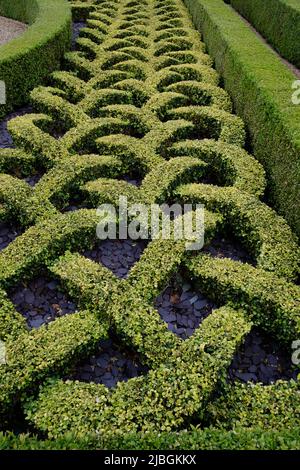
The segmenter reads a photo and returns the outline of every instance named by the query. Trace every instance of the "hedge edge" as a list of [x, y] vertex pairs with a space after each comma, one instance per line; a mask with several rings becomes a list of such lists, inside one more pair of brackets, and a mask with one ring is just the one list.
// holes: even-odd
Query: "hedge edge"
[[293, 74], [255, 34], [243, 21], [233, 9], [221, 0], [183, 0], [192, 15], [195, 26], [202, 32], [210, 54], [214, 59], [216, 67], [223, 78], [225, 87], [233, 99], [236, 111], [244, 120], [248, 128], [251, 142], [255, 156], [265, 167], [270, 183], [270, 200], [281, 214], [285, 217], [296, 232], [300, 234], [300, 207], [298, 202], [300, 194], [300, 108], [292, 104], [292, 86], [296, 78]]
[[0, 79], [6, 83], [6, 105], [0, 105], [0, 118], [17, 106], [24, 105], [28, 100], [29, 91], [47, 77], [50, 72], [58, 68], [62, 57], [69, 48], [71, 35], [71, 11], [70, 6], [66, 0], [24, 0], [14, 0], [14, 7], [15, 15], [11, 10], [11, 0], [0, 0], [0, 11], [2, 15], [11, 16], [30, 25], [25, 33], [21, 36], [0, 47]]
[[299, 46], [300, 24], [300, 5], [298, 0], [250, 0], [226, 0], [226, 3], [229, 3], [258, 30], [279, 53], [286, 59], [300, 68], [300, 50]]

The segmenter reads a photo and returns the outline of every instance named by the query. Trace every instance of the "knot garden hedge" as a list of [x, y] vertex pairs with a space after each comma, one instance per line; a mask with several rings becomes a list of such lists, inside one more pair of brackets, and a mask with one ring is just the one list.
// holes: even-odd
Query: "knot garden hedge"
[[53, 70], [59, 67], [62, 57], [68, 49], [70, 41], [70, 32], [71, 16], [68, 3], [63, 0], [13, 0], [0, 0], [0, 15], [15, 19], [28, 24], [27, 31], [17, 38], [0, 47], [0, 78], [6, 85], [6, 104], [0, 104], [0, 117], [2, 118], [15, 107], [21, 106], [28, 101], [30, 91], [49, 75]]
[[[195, 420], [204, 425], [213, 424], [230, 429], [234, 425], [250, 426], [256, 424], [275, 429], [299, 424], [300, 399], [298, 382], [278, 382], [269, 386], [227, 384], [227, 370], [237, 348], [254, 324], [263, 328], [288, 347], [300, 337], [300, 288], [295, 282], [299, 273], [299, 249], [297, 241], [285, 221], [260, 200], [265, 190], [265, 176], [261, 165], [243, 149], [245, 138], [243, 122], [233, 114], [229, 97], [218, 85], [218, 77], [181, 0], [105, 1], [72, 2], [75, 17], [88, 19], [77, 43], [77, 51], [66, 54], [66, 70], [52, 73], [51, 86], [35, 88], [30, 95], [37, 113], [13, 119], [8, 125], [17, 148], [0, 150], [0, 221], [17, 220], [25, 231], [0, 253], [0, 338], [6, 345], [8, 363], [0, 366], [0, 406], [2, 423], [9, 423], [14, 406], [20, 406], [36, 429], [56, 438], [68, 431], [124, 434], [128, 432], [181, 430]], [[95, 208], [103, 202], [117, 204], [119, 196], [125, 194], [131, 202], [160, 203], [170, 200], [205, 203], [206, 244], [228, 226], [242, 240], [255, 260], [255, 266], [199, 253], [195, 256], [187, 251], [182, 240], [152, 240], [125, 280], [117, 279], [108, 269], [79, 254], [95, 242], [98, 219]], [[71, 297], [78, 301], [79, 311], [29, 331], [24, 317], [16, 311], [6, 292], [21, 280], [30, 279], [39, 269], [45, 269], [60, 280]], [[102, 385], [62, 379], [73, 365], [93, 352], [100, 341], [108, 336], [112, 329], [120, 340], [137, 351], [149, 370], [148, 374], [119, 383], [112, 391]], [[180, 267], [218, 306], [184, 342], [168, 329], [153, 305], [155, 299]], [[83, 194], [90, 208], [71, 212], [63, 211], [74, 192]], [[38, 169], [43, 168], [44, 174], [33, 189], [22, 178]], [[143, 181], [139, 188], [129, 184], [121, 177], [133, 171], [138, 172]], [[208, 174], [213, 174], [217, 184], [200, 183]]]

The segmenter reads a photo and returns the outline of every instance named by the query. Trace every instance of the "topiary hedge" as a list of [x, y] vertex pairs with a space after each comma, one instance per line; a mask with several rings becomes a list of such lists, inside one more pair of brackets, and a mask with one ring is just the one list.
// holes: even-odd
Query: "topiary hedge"
[[300, 49], [299, 45], [300, 27], [300, 5], [298, 0], [225, 0], [229, 3], [252, 24], [283, 57], [300, 68]]
[[300, 418], [300, 402], [299, 383], [279, 381], [275, 384], [264, 386], [257, 384], [248, 386], [244, 384], [237, 384], [233, 387], [229, 387], [222, 396], [213, 403], [208, 406], [208, 412], [207, 417], [210, 423], [224, 428], [231, 429], [236, 427], [253, 428], [259, 427], [266, 430], [279, 429], [292, 429], [298, 427]]
[[0, 118], [14, 107], [22, 105], [28, 101], [29, 91], [47, 77], [50, 72], [58, 67], [65, 51], [69, 48], [71, 33], [71, 16], [69, 4], [64, 0], [13, 0], [0, 0], [0, 15], [10, 17], [29, 24], [28, 30], [21, 36], [0, 47], [0, 79], [6, 83], [6, 105], [0, 105]]
[[[94, 0], [69, 0], [71, 4], [73, 17], [75, 21], [85, 20], [88, 19], [90, 13], [97, 10], [97, 8], [96, 4]], [[97, 34], [97, 32], [94, 33]]]
[[[300, 106], [292, 104], [293, 84], [296, 79], [294, 75], [255, 34], [223, 0], [183, 0], [193, 17], [194, 23], [198, 29], [202, 31], [208, 50], [214, 59], [216, 67], [223, 78], [225, 87], [232, 97], [236, 111], [244, 120], [248, 129], [255, 156], [263, 165], [267, 173], [269, 184], [269, 196], [272, 202], [279, 211], [288, 221], [296, 232], [300, 235], [300, 207], [298, 203], [300, 196]], [[250, 0], [247, 4], [257, 3]]]
[[[111, 0], [96, 2], [78, 41], [78, 51], [66, 54], [67, 70], [53, 73], [48, 87], [38, 87], [31, 94], [33, 105], [41, 114], [29, 114], [10, 121], [9, 128], [17, 149], [0, 150], [0, 221], [17, 221], [24, 231], [0, 253], [0, 339], [5, 342], [7, 361], [0, 368], [0, 398], [1, 426], [6, 430], [16, 404], [20, 407], [31, 425], [48, 436], [58, 438], [75, 429], [82, 434], [116, 435], [115, 445], [121, 446], [126, 434], [148, 433], [176, 432], [187, 427], [195, 419], [203, 426], [210, 412], [208, 408], [226, 388], [227, 372], [236, 350], [255, 323], [271, 330], [280, 341], [289, 345], [299, 333], [299, 307], [300, 287], [293, 283], [299, 273], [299, 245], [288, 224], [261, 200], [265, 189], [265, 176], [261, 165], [243, 149], [245, 134], [242, 120], [232, 114], [228, 95], [218, 87], [218, 77], [181, 0]], [[95, 245], [98, 219], [95, 208], [102, 202], [117, 205], [119, 196], [125, 194], [132, 203], [201, 202], [205, 204], [205, 244], [229, 227], [251, 252], [254, 266], [188, 252], [185, 240], [164, 239], [161, 232], [149, 242], [140, 259], [131, 269], [126, 279], [118, 279], [109, 269], [82, 256], [82, 251]], [[185, 342], [172, 332], [155, 307], [155, 300], [182, 267], [197, 288], [198, 283], [218, 305]], [[144, 375], [122, 382], [112, 390], [100, 384], [66, 379], [66, 371], [89, 356], [112, 331], [124, 345], [133, 349], [149, 369]], [[41, 270], [58, 280], [79, 307], [76, 313], [56, 318], [49, 324], [29, 330], [7, 295], [10, 289], [33, 278]], [[74, 195], [78, 195], [88, 208], [65, 212]], [[37, 170], [44, 173], [33, 188], [21, 178]], [[132, 186], [125, 178], [134, 172], [142, 181], [140, 186]], [[274, 417], [274, 426], [280, 428], [281, 414]], [[214, 184], [202, 183], [209, 175], [214, 178]], [[277, 402], [285, 399], [278, 391]]]

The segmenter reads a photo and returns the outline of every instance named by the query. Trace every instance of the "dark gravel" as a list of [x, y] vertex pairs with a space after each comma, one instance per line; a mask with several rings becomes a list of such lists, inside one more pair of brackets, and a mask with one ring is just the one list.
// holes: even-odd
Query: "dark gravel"
[[214, 257], [223, 258], [229, 258], [235, 261], [239, 261], [243, 263], [247, 263], [254, 266], [256, 263], [252, 256], [248, 253], [246, 249], [233, 235], [225, 236], [220, 235], [215, 237], [210, 244], [203, 249], [203, 253], [207, 253]]
[[0, 252], [10, 244], [15, 238], [21, 234], [21, 230], [8, 223], [0, 223]]
[[125, 175], [120, 179], [122, 179], [128, 183], [132, 185], [137, 187], [141, 186], [142, 182], [142, 179], [140, 177], [133, 175]]
[[68, 205], [62, 209], [62, 212], [65, 213], [70, 212], [74, 212], [81, 209], [87, 208], [87, 205], [83, 203], [78, 203], [77, 201], [71, 200], [70, 200]]
[[100, 342], [98, 349], [89, 359], [79, 364], [68, 378], [72, 380], [78, 380], [84, 382], [92, 382], [105, 385], [110, 388], [115, 387], [118, 382], [130, 380], [128, 379], [147, 373], [148, 369], [146, 366], [142, 365], [137, 354], [131, 351], [125, 349], [114, 339], [109, 339]]
[[191, 336], [199, 325], [212, 311], [215, 307], [213, 303], [211, 302], [198, 291], [196, 292], [190, 283], [183, 280], [182, 276], [177, 276], [172, 279], [169, 285], [157, 298], [154, 304], [162, 319], [168, 324], [168, 328], [183, 339], [185, 339]]
[[37, 173], [37, 174], [24, 178], [24, 181], [28, 183], [31, 187], [34, 187], [39, 181], [42, 177], [43, 176], [42, 173]]
[[66, 297], [68, 296], [59, 290], [59, 282], [45, 277], [40, 277], [29, 282], [25, 285], [20, 285], [11, 291], [10, 297], [15, 306], [17, 311], [25, 317], [30, 328], [38, 328], [43, 324], [48, 323], [58, 317], [68, 314], [74, 313], [76, 310], [76, 305]]
[[146, 241], [139, 240], [135, 241], [129, 240], [106, 240], [102, 241], [99, 241], [93, 250], [88, 250], [84, 252], [84, 256], [98, 263], [102, 264], [113, 272], [118, 278], [126, 278], [132, 266], [137, 262], [138, 262], [143, 252], [147, 245]]
[[72, 27], [72, 49], [74, 50], [76, 47], [76, 40], [78, 39], [80, 32], [81, 29], [85, 27], [86, 27], [86, 22], [82, 21], [78, 21], [80, 22], [73, 22]]

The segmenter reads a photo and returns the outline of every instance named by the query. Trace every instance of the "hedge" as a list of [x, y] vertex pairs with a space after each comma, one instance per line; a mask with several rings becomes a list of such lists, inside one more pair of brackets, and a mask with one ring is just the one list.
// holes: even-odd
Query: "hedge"
[[244, 263], [237, 263], [229, 259], [220, 259], [211, 257], [207, 255], [200, 255], [186, 263], [187, 268], [191, 277], [207, 295], [217, 302], [228, 302], [240, 308], [245, 308], [251, 320], [267, 332], [272, 334], [289, 347], [293, 339], [299, 337], [300, 329], [300, 310], [299, 306], [300, 288], [291, 283], [287, 283], [274, 275]]
[[0, 0], [0, 14], [29, 24], [27, 31], [20, 37], [0, 47], [0, 80], [5, 81], [7, 105], [0, 105], [0, 118], [14, 108], [25, 104], [28, 100], [30, 91], [48, 76], [49, 72], [59, 67], [62, 58], [65, 52], [69, 48], [71, 33], [71, 14], [69, 5], [66, 0], [13, 0]]
[[299, 45], [300, 25], [300, 6], [298, 0], [251, 0], [250, 2], [246, 0], [227, 0], [236, 10], [252, 24], [283, 57], [300, 68], [300, 49]]
[[116, 388], [111, 392], [103, 385], [73, 381], [52, 380], [42, 388], [36, 400], [31, 401], [25, 406], [27, 416], [41, 431], [47, 431], [49, 436], [56, 437], [73, 429], [83, 433], [95, 431], [102, 435], [111, 432], [117, 434], [140, 431], [171, 431], [180, 428], [186, 420], [197, 412], [202, 412], [213, 391], [220, 381], [226, 381], [226, 369], [230, 364], [233, 353], [250, 329], [252, 325], [244, 319], [243, 312], [224, 307], [213, 313], [203, 321], [202, 325], [189, 340], [180, 343], [179, 347], [169, 350], [169, 357], [158, 366], [150, 370], [147, 375], [135, 378], [127, 382], [119, 382]]
[[[58, 215], [49, 221], [44, 220], [29, 229], [4, 251], [0, 257], [1, 271], [1, 284], [6, 286], [29, 277], [33, 267], [38, 268], [46, 263], [54, 274], [62, 280], [72, 298], [78, 299], [81, 309], [80, 313], [61, 318], [28, 334], [22, 316], [16, 312], [13, 305], [7, 299], [3, 292], [1, 306], [1, 338], [5, 340], [8, 353], [8, 364], [0, 377], [0, 393], [1, 413], [7, 415], [13, 403], [25, 397], [28, 392], [35, 390], [39, 381], [52, 372], [58, 373], [75, 361], [80, 353], [85, 356], [93, 348], [100, 339], [105, 337], [107, 326], [113, 320], [117, 333], [140, 352], [151, 365], [158, 364], [169, 356], [170, 350], [179, 345], [179, 340], [169, 331], [157, 312], [149, 304], [149, 294], [152, 301], [172, 274], [176, 271], [185, 251], [184, 243], [178, 243], [177, 250], [174, 241], [159, 240], [152, 244], [144, 255], [144, 261], [132, 272], [127, 285], [118, 281], [107, 268], [101, 267], [77, 254], [68, 254], [53, 264], [54, 259], [68, 248], [72, 250], [87, 248], [94, 238], [97, 218], [94, 210], [82, 210], [62, 216]], [[211, 225], [212, 237], [215, 230], [215, 223], [218, 218], [212, 215]], [[159, 252], [161, 253], [159, 267], [156, 260]], [[153, 351], [153, 341], [157, 343]], [[149, 316], [144, 317], [148, 309]], [[67, 332], [72, 329], [72, 336]], [[153, 282], [156, 288], [153, 292]], [[97, 319], [102, 319], [99, 325]]]
[[[175, 192], [180, 201], [198, 203], [203, 203], [208, 210], [213, 209], [221, 213], [236, 235], [244, 244], [255, 258], [258, 267], [273, 272], [280, 277], [285, 277], [290, 280], [296, 279], [299, 268], [300, 251], [296, 239], [290, 230], [283, 218], [256, 198], [233, 187], [217, 188], [213, 185], [191, 184], [177, 187]], [[271, 225], [273, 230], [269, 231]]]
[[[86, 20], [87, 20], [91, 12], [97, 11], [96, 1], [92, 0], [74, 0], [72, 1], [71, 1], [73, 17], [75, 21]], [[109, 6], [110, 10], [111, 10], [115, 9], [113, 5], [109, 4]]]
[[239, 427], [243, 427], [249, 429], [261, 428], [267, 431], [275, 429], [280, 430], [298, 428], [300, 420], [300, 403], [299, 382], [295, 382], [277, 381], [276, 384], [265, 386], [261, 384], [237, 384], [226, 389], [222, 396], [213, 403], [209, 404], [207, 418], [211, 425], [215, 425], [223, 428], [232, 429]]
[[241, 450], [300, 450], [300, 431], [299, 427], [283, 430], [267, 430], [257, 427], [253, 429], [237, 428], [231, 431], [226, 431], [211, 427], [203, 430], [197, 429], [177, 432], [149, 433], [145, 434], [137, 433], [131, 433], [120, 436], [111, 436], [101, 437], [92, 434], [78, 435], [71, 433], [66, 434], [54, 440], [42, 440], [33, 435], [25, 434], [16, 435], [0, 433], [0, 450], [119, 450]]
[[[76, 428], [81, 434], [115, 435], [122, 440], [126, 434], [177, 432], [195, 422], [202, 426], [210, 413], [209, 408], [226, 388], [228, 368], [236, 351], [255, 323], [268, 328], [283, 344], [289, 344], [299, 332], [299, 287], [292, 283], [299, 273], [299, 246], [288, 224], [263, 202], [266, 181], [262, 165], [244, 150], [245, 131], [242, 119], [232, 114], [230, 99], [218, 86], [218, 77], [181, 0], [152, 0], [148, 2], [113, 0], [100, 3], [96, 1], [84, 3], [94, 7], [88, 16], [87, 27], [82, 29], [77, 51], [66, 55], [66, 70], [50, 75], [49, 86], [35, 88], [30, 95], [36, 112], [11, 120], [8, 125], [17, 148], [0, 151], [0, 216], [2, 221], [17, 221], [23, 232], [0, 253], [0, 339], [5, 342], [7, 362], [0, 369], [1, 424], [4, 429], [13, 424], [12, 410], [17, 406], [36, 431], [57, 439]], [[148, 229], [149, 241], [140, 258], [124, 279], [119, 279], [107, 268], [86, 258], [82, 253], [95, 247], [98, 218], [95, 207], [101, 203], [117, 203], [121, 194], [128, 194], [131, 203], [153, 203], [172, 202], [205, 203], [205, 245], [230, 228], [247, 247], [253, 259], [253, 265], [201, 256], [187, 250], [186, 241], [173, 237], [176, 220], [171, 225], [171, 237], [167, 240]], [[31, 331], [8, 298], [10, 291], [22, 282], [28, 282], [41, 271], [57, 281], [78, 304], [78, 310]], [[137, 353], [146, 371], [140, 376], [120, 383], [113, 389], [94, 383], [66, 380], [68, 369], [98, 350], [100, 340], [113, 333], [121, 343]], [[171, 331], [155, 306], [155, 300], [179, 271], [215, 301], [216, 308], [185, 341]], [[33, 170], [39, 170], [43, 175], [33, 188], [21, 179]], [[75, 194], [87, 208], [64, 212]], [[125, 176], [137, 175], [142, 184], [133, 187]], [[207, 177], [213, 180], [214, 184], [204, 184]]]
[[[232, 97], [236, 111], [246, 123], [255, 155], [265, 168], [269, 183], [269, 194], [270, 200], [298, 234], [300, 233], [300, 208], [298, 203], [300, 195], [300, 139], [300, 108], [292, 104], [292, 85], [296, 78], [293, 74], [255, 34], [230, 7], [221, 0], [184, 0], [193, 18], [195, 26], [202, 32], [210, 54], [214, 58], [216, 67], [222, 76], [225, 87]], [[252, 0], [248, 4], [252, 5]]]

